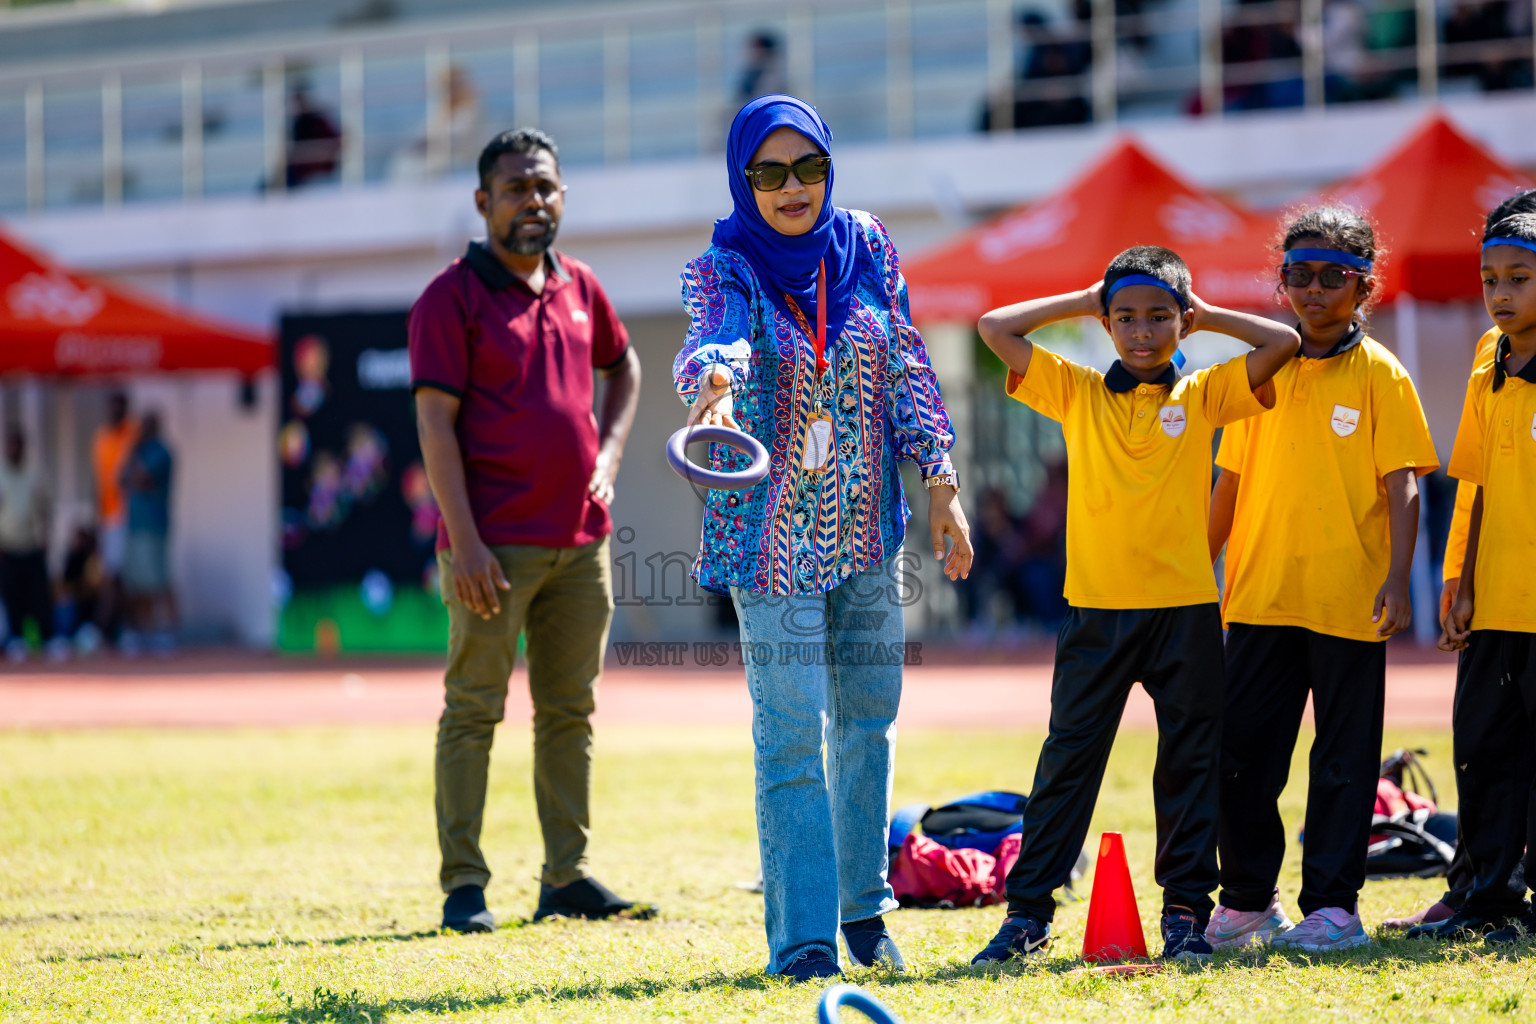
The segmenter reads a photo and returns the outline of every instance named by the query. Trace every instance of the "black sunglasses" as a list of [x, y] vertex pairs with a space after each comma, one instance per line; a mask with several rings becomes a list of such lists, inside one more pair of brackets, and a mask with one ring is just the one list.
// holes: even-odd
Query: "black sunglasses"
[[1302, 264], [1291, 264], [1282, 268], [1280, 273], [1283, 282], [1287, 287], [1300, 288], [1308, 287], [1316, 276], [1325, 289], [1335, 290], [1345, 287], [1351, 277], [1365, 277], [1366, 273], [1334, 266], [1328, 266], [1316, 271]]
[[758, 191], [775, 191], [783, 188], [791, 171], [802, 185], [813, 185], [825, 181], [830, 173], [831, 157], [816, 155], [809, 155], [788, 166], [775, 163], [746, 168], [743, 173]]

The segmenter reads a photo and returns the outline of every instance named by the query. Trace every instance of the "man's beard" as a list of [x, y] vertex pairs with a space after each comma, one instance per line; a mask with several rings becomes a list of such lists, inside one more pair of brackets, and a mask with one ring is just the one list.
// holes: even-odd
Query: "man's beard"
[[[542, 254], [552, 246], [558, 232], [558, 224], [546, 215], [533, 214], [522, 218], [514, 223], [502, 241], [505, 248], [515, 255], [529, 256]], [[527, 236], [520, 234], [520, 228], [531, 221], [544, 224], [547, 228], [541, 235]]]

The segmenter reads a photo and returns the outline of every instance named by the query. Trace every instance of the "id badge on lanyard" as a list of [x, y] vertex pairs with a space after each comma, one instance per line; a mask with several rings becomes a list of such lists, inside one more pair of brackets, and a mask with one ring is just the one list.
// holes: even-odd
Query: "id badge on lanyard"
[[815, 397], [812, 412], [808, 425], [802, 463], [804, 469], [813, 472], [824, 472], [830, 467], [836, 450], [833, 421], [821, 398], [823, 379], [829, 366], [825, 356], [826, 342], [826, 282], [824, 260], [818, 269], [817, 288], [817, 317], [816, 328], [814, 333], [794, 299], [786, 294], [786, 300], [803, 332], [811, 339], [816, 358]]

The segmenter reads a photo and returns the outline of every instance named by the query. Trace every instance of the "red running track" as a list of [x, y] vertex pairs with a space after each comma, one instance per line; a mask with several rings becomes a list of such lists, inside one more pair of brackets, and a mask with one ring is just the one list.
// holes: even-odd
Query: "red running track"
[[[0, 730], [113, 727], [218, 727], [431, 722], [442, 707], [441, 669], [429, 662], [371, 661], [330, 664], [242, 654], [192, 655], [169, 662], [101, 661], [51, 667], [0, 666]], [[1050, 682], [1049, 651], [1018, 654], [1016, 664], [925, 664], [906, 668], [900, 723], [907, 727], [1011, 728], [1044, 726], [1048, 721]], [[741, 669], [645, 669], [609, 667], [599, 688], [597, 722], [628, 722], [748, 724], [751, 712]], [[1390, 726], [1450, 728], [1455, 669], [1452, 657], [1409, 649], [1389, 659], [1386, 718]], [[1138, 727], [1155, 726], [1152, 704], [1139, 687], [1134, 690], [1123, 722]], [[522, 667], [512, 679], [507, 717], [514, 721], [531, 717]]]

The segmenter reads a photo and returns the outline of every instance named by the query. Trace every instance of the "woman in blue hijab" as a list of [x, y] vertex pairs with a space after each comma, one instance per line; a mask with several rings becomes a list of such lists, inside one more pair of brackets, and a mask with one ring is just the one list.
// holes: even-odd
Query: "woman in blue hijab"
[[[708, 492], [694, 575], [702, 587], [731, 597], [737, 612], [754, 714], [757, 813], [771, 972], [802, 980], [839, 974], [837, 935], [841, 930], [853, 964], [905, 967], [881, 916], [898, 906], [887, 879], [887, 836], [897, 714], [905, 652], [902, 608], [918, 597], [917, 556], [900, 551], [909, 513], [897, 467], [899, 459], [917, 463], [926, 486], [932, 550], [952, 580], [968, 573], [972, 552], [949, 457], [953, 434], [922, 339], [910, 323], [897, 252], [876, 217], [832, 205], [831, 133], [814, 109], [794, 97], [771, 94], [745, 105], [731, 124], [726, 157], [734, 211], [716, 223], [712, 246], [682, 273], [683, 300], [692, 324], [673, 368], [678, 395], [692, 404], [686, 422], [736, 426], [760, 439], [770, 453], [770, 474], [749, 490]], [[716, 445], [710, 460], [715, 470], [741, 470], [747, 457]]]

